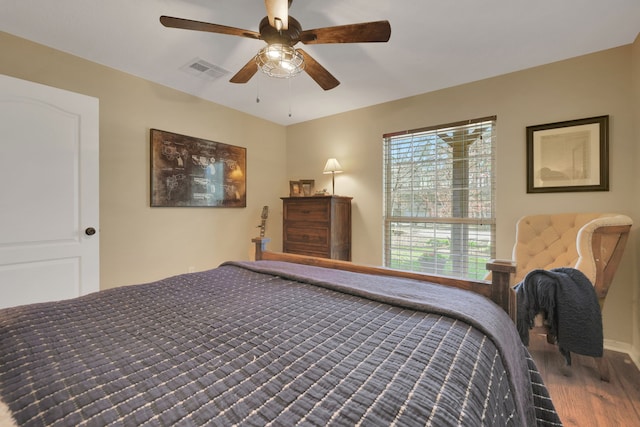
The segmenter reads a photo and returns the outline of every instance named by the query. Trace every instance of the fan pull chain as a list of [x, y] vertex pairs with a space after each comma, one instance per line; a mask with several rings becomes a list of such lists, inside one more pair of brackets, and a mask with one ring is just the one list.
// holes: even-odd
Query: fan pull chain
[[291, 97], [292, 90], [291, 89], [291, 78], [288, 79], [289, 95], [289, 107], [288, 116], [291, 117], [292, 117]]
[[258, 74], [257, 83], [257, 88], [256, 103], [259, 103], [260, 101], [260, 82], [261, 78], [260, 74]]

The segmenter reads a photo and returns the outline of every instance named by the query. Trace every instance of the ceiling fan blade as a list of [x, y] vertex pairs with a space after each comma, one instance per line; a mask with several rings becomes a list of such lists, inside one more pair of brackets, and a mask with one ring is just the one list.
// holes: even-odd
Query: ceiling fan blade
[[270, 25], [278, 30], [288, 30], [288, 9], [290, 1], [288, 0], [265, 0], [265, 5]]
[[305, 66], [304, 70], [322, 89], [327, 90], [333, 89], [341, 83], [328, 71], [313, 58], [311, 56], [301, 49], [296, 49], [296, 51], [300, 52], [304, 59]]
[[196, 21], [180, 18], [165, 16], [160, 16], [160, 22], [166, 27], [202, 31], [222, 34], [240, 36], [255, 39], [260, 39], [260, 33], [253, 31], [210, 23]]
[[391, 29], [389, 22], [385, 20], [380, 21], [321, 28], [302, 31], [300, 35], [300, 40], [305, 44], [351, 43], [372, 42], [386, 42], [390, 39]]
[[252, 57], [243, 68], [238, 71], [230, 80], [230, 82], [235, 83], [247, 83], [253, 76], [258, 70], [258, 67], [255, 58], [256, 57]]

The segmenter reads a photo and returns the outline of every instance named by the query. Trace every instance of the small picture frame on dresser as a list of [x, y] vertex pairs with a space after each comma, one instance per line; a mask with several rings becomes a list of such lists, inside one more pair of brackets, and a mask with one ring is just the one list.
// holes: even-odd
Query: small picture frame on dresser
[[304, 195], [303, 192], [301, 181], [290, 181], [290, 197], [301, 197]]
[[314, 194], [315, 188], [315, 180], [299, 180], [302, 190], [302, 195], [306, 197], [315, 195]]

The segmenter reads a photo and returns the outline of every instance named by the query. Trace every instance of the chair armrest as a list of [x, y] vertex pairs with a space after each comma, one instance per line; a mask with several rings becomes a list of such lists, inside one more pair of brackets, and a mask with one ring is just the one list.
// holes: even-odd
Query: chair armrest
[[599, 298], [605, 297], [623, 253], [632, 223], [632, 219], [625, 215], [608, 215], [593, 220], [584, 225], [579, 231], [577, 237], [577, 250], [579, 257], [575, 267], [583, 272], [593, 283]]

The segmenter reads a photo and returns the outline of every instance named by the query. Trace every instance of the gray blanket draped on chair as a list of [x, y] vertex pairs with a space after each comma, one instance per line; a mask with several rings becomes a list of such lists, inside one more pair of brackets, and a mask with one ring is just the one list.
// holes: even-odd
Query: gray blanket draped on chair
[[564, 355], [568, 365], [571, 364], [571, 352], [588, 356], [599, 357], [603, 356], [603, 336], [601, 311], [596, 293], [589, 279], [579, 270], [572, 268], [557, 268], [550, 270], [533, 270], [515, 287], [518, 302], [517, 325], [522, 342], [528, 346], [529, 342], [529, 330], [534, 326], [534, 318], [539, 312], [543, 312], [551, 334], [556, 337], [560, 352]]

